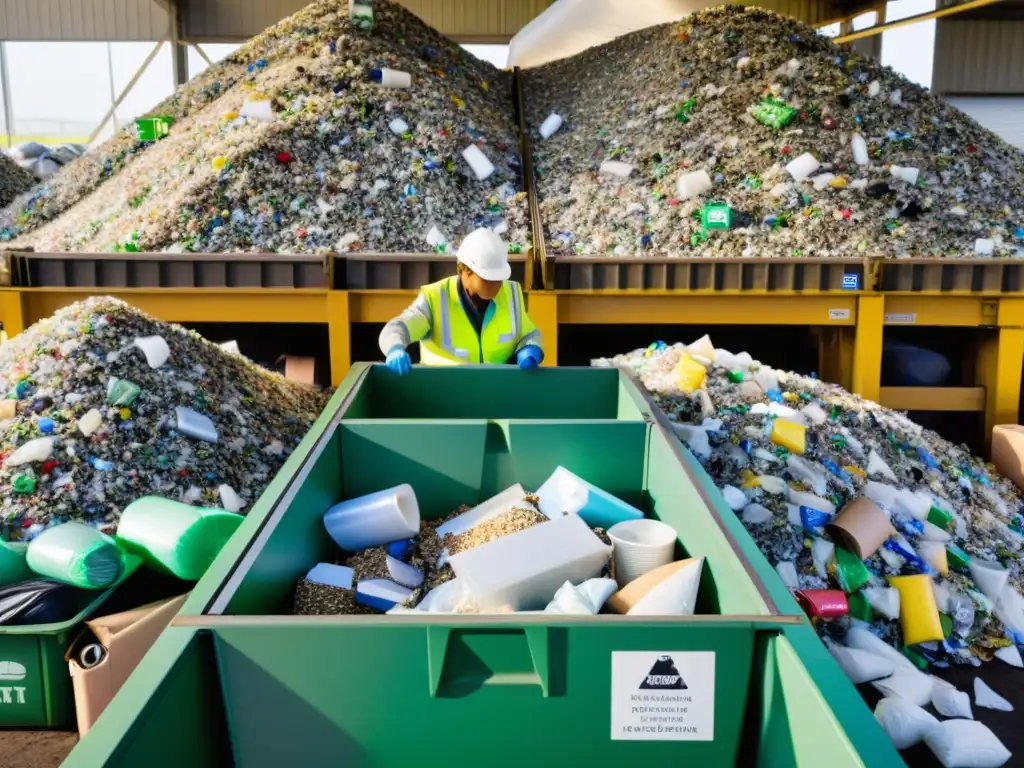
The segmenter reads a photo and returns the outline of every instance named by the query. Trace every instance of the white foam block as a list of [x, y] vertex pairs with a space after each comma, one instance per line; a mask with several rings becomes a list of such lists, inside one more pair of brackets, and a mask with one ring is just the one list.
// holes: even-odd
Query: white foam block
[[324, 585], [351, 590], [354, 576], [353, 568], [326, 563], [319, 563], [306, 574], [306, 580]]
[[626, 178], [630, 176], [634, 169], [634, 165], [618, 161], [604, 161], [599, 168], [599, 172], [603, 174], [615, 176], [621, 178]]
[[437, 535], [441, 538], [448, 534], [458, 535], [466, 532], [489, 519], [503, 512], [513, 505], [527, 509], [534, 509], [533, 505], [523, 500], [526, 494], [524, 487], [517, 483], [473, 508], [441, 525], [436, 530]]
[[598, 576], [610, 559], [611, 549], [600, 540], [579, 516], [567, 516], [514, 533], [452, 556], [449, 561], [457, 577], [466, 584], [470, 593], [483, 612], [509, 606], [514, 610], [541, 610], [549, 603], [560, 586], [566, 581], [577, 583]]
[[482, 181], [486, 179], [494, 173], [495, 167], [493, 164], [480, 148], [475, 145], [469, 145], [462, 153], [464, 158], [474, 173], [477, 180]]

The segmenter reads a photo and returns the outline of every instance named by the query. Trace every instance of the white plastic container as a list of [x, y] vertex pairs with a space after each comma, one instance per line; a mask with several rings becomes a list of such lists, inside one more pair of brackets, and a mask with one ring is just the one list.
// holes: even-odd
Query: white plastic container
[[657, 520], [639, 519], [619, 523], [608, 529], [607, 533], [612, 542], [615, 567], [615, 576], [620, 586], [624, 586], [658, 567], [672, 562], [677, 535], [674, 528]]
[[494, 173], [495, 167], [485, 154], [475, 145], [469, 145], [462, 153], [465, 160], [470, 167], [478, 181], [482, 181], [486, 179]]
[[992, 256], [995, 248], [995, 243], [994, 239], [982, 238], [978, 238], [975, 242], [974, 250], [977, 255], [984, 256]]
[[412, 78], [410, 74], [403, 71], [386, 68], [380, 68], [380, 78], [377, 82], [383, 87], [390, 88], [410, 88], [412, 83]]
[[410, 129], [408, 125], [402, 118], [394, 118], [388, 123], [389, 130], [396, 135], [401, 135]]
[[867, 166], [870, 162], [867, 144], [864, 138], [859, 134], [854, 134], [851, 140], [851, 149], [855, 163], [861, 166]]
[[550, 519], [555, 519], [566, 513], [579, 515], [589, 526], [608, 529], [620, 522], [644, 518], [642, 512], [612, 495], [583, 480], [560, 465], [537, 491], [539, 511]]
[[900, 179], [912, 185], [916, 184], [919, 176], [919, 169], [914, 167], [903, 167], [896, 165], [891, 165], [890, 170], [892, 177]]
[[170, 356], [170, 349], [165, 339], [159, 335], [146, 337], [136, 338], [133, 344], [142, 351], [146, 358], [148, 366], [153, 369], [157, 369], [166, 363]]
[[610, 175], [621, 178], [628, 178], [634, 170], [634, 166], [630, 164], [618, 161], [604, 161], [599, 168], [599, 172], [606, 175]]
[[811, 153], [803, 153], [785, 166], [786, 169], [797, 183], [803, 182], [819, 170], [821, 164]]
[[448, 534], [458, 535], [466, 532], [489, 519], [503, 512], [513, 505], [529, 509], [533, 506], [523, 500], [526, 495], [524, 487], [520, 484], [515, 484], [473, 508], [441, 525], [436, 530], [437, 535], [441, 538]]
[[559, 115], [552, 113], [544, 120], [539, 129], [540, 136], [544, 139], [550, 138], [554, 133], [558, 131], [563, 124], [563, 119]]
[[704, 170], [700, 170], [689, 173], [682, 174], [678, 179], [677, 184], [677, 196], [680, 200], [684, 200], [699, 196], [712, 189], [712, 180], [708, 173]]
[[177, 430], [187, 436], [210, 443], [217, 443], [218, 435], [212, 420], [206, 416], [188, 408], [178, 406], [175, 410], [177, 426]]
[[417, 499], [411, 485], [403, 484], [394, 487], [335, 504], [325, 514], [323, 519], [326, 530], [336, 544], [344, 550], [352, 552], [413, 537], [419, 534], [420, 516]]
[[514, 610], [543, 610], [566, 580], [575, 584], [598, 576], [608, 561], [611, 552], [578, 515], [569, 515], [500, 538], [452, 556], [450, 562], [458, 579], [463, 582], [482, 612], [498, 610], [507, 606]]

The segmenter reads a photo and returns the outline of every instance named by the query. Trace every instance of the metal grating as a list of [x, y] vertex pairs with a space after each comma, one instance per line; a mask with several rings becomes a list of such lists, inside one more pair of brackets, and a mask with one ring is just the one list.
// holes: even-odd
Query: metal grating
[[907, 259], [897, 261], [881, 260], [878, 265], [880, 291], [934, 293], [1013, 293], [1022, 291], [1022, 272], [1024, 265], [1019, 259], [947, 259]]

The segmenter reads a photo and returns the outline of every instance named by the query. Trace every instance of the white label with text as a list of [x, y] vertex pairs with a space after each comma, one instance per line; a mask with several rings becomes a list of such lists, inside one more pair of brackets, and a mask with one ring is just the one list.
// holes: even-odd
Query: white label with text
[[714, 737], [715, 653], [707, 651], [667, 651], [635, 652], [612, 652], [611, 721], [611, 740], [692, 741], [712, 741]]

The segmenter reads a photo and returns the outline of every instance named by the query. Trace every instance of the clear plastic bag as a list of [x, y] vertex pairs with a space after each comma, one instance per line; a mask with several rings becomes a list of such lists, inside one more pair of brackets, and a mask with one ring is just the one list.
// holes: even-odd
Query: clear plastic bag
[[830, 641], [827, 645], [829, 651], [839, 666], [854, 684], [861, 684], [891, 676], [895, 670], [895, 664], [890, 660], [870, 652], [858, 649], [845, 647]]
[[890, 677], [875, 681], [871, 684], [886, 697], [896, 697], [904, 699], [920, 707], [930, 704], [935, 680], [930, 676], [921, 672], [915, 668], [898, 668]]

